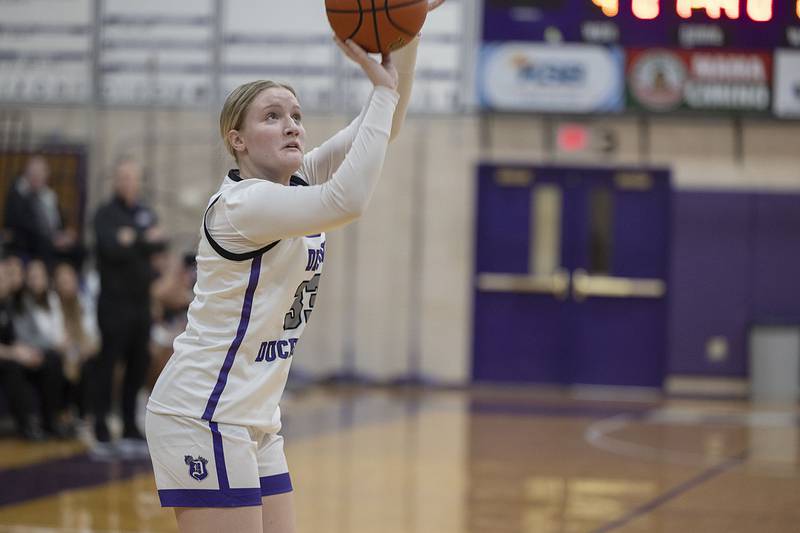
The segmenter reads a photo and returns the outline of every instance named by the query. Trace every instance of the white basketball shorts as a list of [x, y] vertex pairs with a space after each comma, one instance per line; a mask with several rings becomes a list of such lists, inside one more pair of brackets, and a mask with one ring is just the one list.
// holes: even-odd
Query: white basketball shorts
[[293, 491], [283, 448], [283, 438], [279, 435], [259, 431], [253, 428], [205, 421], [186, 417], [158, 414], [146, 411], [146, 435], [161, 504], [165, 507], [233, 507], [261, 505], [261, 497]]

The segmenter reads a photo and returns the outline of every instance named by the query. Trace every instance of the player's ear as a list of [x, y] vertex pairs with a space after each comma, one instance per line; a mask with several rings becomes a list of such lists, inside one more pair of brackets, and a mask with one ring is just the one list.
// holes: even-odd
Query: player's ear
[[234, 151], [239, 152], [244, 152], [246, 149], [246, 144], [244, 139], [240, 132], [236, 130], [231, 130], [227, 133], [227, 137], [230, 144]]

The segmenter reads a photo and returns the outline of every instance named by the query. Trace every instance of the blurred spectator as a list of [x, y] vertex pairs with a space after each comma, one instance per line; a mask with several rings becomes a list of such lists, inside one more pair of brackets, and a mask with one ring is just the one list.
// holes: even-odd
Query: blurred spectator
[[160, 275], [153, 284], [151, 293], [153, 302], [152, 307], [153, 326], [151, 330], [151, 352], [152, 358], [147, 383], [150, 389], [172, 353], [173, 341], [186, 327], [188, 307], [193, 298], [193, 286], [196, 280], [194, 255], [188, 255], [182, 258], [176, 254], [165, 253], [159, 255], [155, 264]]
[[22, 299], [22, 305], [15, 318], [15, 328], [18, 338], [40, 349], [58, 352], [63, 352], [65, 345], [65, 337], [63, 317], [60, 301], [54, 291], [50, 287], [50, 279], [44, 262], [40, 260], [33, 260], [28, 263], [26, 271], [25, 288]]
[[18, 315], [13, 308], [11, 292], [17, 289], [14, 284], [17, 280], [10, 275], [12, 261], [4, 260], [0, 262], [0, 383], [19, 433], [25, 438], [31, 440], [42, 440], [45, 436], [43, 428], [58, 433], [59, 426], [57, 421], [62, 377], [60, 363], [57, 358], [49, 357], [40, 349], [26, 343], [17, 337], [15, 320]]
[[63, 367], [68, 386], [67, 396], [69, 401], [77, 407], [79, 416], [84, 419], [90, 410], [93, 369], [92, 359], [98, 354], [100, 343], [95, 306], [91, 297], [80, 289], [78, 276], [74, 268], [69, 263], [60, 263], [56, 268], [54, 274], [54, 287], [62, 309], [65, 339]]
[[77, 235], [72, 229], [65, 229], [59, 209], [57, 197], [54, 191], [48, 187], [50, 168], [46, 159], [41, 156], [33, 156], [28, 160], [23, 174], [17, 178], [9, 189], [5, 207], [4, 227], [9, 235], [8, 251], [28, 258], [41, 258], [51, 265], [56, 256], [68, 256], [72, 260], [78, 260], [80, 255], [77, 245]]
[[25, 266], [20, 257], [11, 255], [5, 259], [5, 268], [8, 281], [8, 297], [13, 310], [16, 312], [22, 312], [22, 301], [24, 293], [25, 283]]
[[150, 309], [150, 285], [154, 278], [151, 256], [165, 247], [162, 231], [152, 210], [140, 203], [141, 167], [132, 159], [123, 159], [116, 164], [114, 171], [114, 195], [109, 202], [98, 209], [94, 221], [97, 249], [97, 264], [100, 276], [100, 294], [98, 304], [98, 322], [101, 333], [101, 349], [96, 368], [95, 435], [99, 445], [95, 449], [96, 456], [114, 452], [108, 444], [111, 440], [106, 418], [111, 404], [113, 372], [116, 361], [121, 357], [125, 363], [122, 398], [123, 438], [126, 444], [144, 446], [144, 438], [136, 426], [137, 395], [144, 382], [149, 362], [148, 346], [151, 322]]
[[51, 288], [50, 277], [43, 260], [32, 260], [27, 265], [25, 283], [21, 305], [14, 314], [14, 326], [17, 339], [41, 351], [47, 364], [57, 367], [58, 378], [53, 381], [53, 390], [41, 390], [42, 399], [55, 414], [46, 418], [43, 423], [45, 431], [57, 437], [67, 437], [72, 435], [72, 426], [61, 419], [64, 403], [64, 390], [63, 364], [66, 339], [62, 309], [58, 296]]

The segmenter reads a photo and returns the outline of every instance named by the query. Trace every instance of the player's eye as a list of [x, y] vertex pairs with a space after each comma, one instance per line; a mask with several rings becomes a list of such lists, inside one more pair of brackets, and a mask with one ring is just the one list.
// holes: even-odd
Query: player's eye
[[299, 114], [295, 114], [291, 117], [297, 122], [302, 122], [302, 116]]
[[278, 117], [277, 113], [271, 112], [270, 112], [266, 114], [266, 119], [270, 120], [274, 120], [278, 118]]

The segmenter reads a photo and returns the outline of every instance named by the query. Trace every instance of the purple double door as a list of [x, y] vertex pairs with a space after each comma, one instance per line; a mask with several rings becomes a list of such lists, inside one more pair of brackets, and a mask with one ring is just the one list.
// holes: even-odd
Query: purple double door
[[668, 171], [660, 169], [620, 169], [547, 166], [505, 166], [486, 164], [479, 166], [478, 179], [474, 305], [473, 378], [477, 381], [618, 385], [660, 387], [664, 378], [667, 335], [667, 270], [669, 262], [670, 188]]

